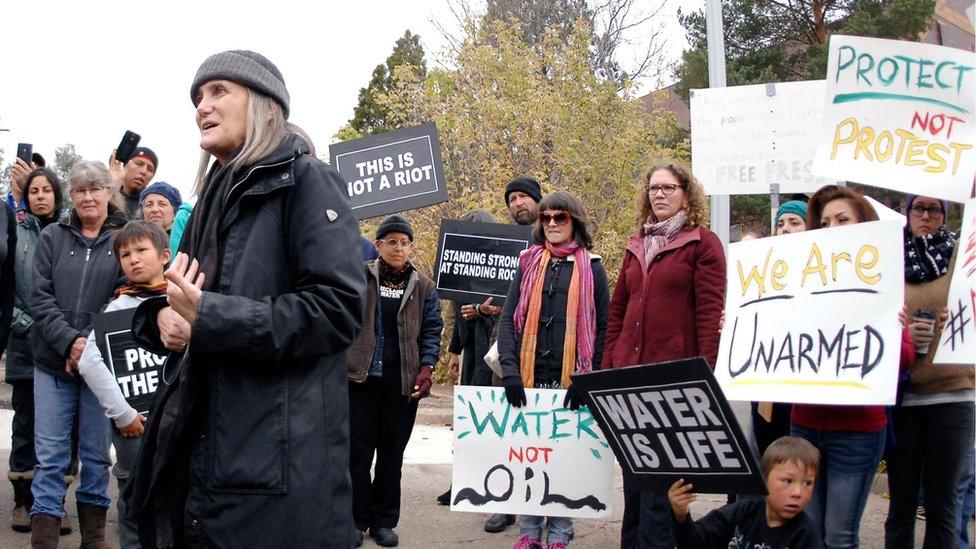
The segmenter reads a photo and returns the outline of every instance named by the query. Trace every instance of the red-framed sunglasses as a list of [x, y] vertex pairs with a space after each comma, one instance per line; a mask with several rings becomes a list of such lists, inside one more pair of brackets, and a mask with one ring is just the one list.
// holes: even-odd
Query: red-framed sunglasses
[[540, 213], [539, 216], [540, 223], [544, 226], [550, 224], [551, 221], [555, 221], [556, 225], [565, 225], [571, 220], [571, 216], [566, 211], [559, 211], [553, 214], [545, 213]]

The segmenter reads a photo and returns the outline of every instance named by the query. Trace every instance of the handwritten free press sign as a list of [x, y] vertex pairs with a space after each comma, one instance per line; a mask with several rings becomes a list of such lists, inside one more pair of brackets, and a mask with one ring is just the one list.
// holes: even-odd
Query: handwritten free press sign
[[976, 126], [973, 112], [976, 81], [972, 52], [945, 47], [901, 41], [834, 35], [830, 39], [825, 108], [821, 133], [813, 173], [829, 178], [853, 181], [961, 202], [970, 196], [976, 164]]
[[893, 405], [895, 401], [902, 329], [897, 316], [904, 300], [902, 226], [896, 219], [804, 232], [732, 244], [729, 249], [726, 313], [715, 374], [728, 400], [857, 405]]
[[501, 388], [455, 386], [454, 400], [454, 456], [451, 509], [457, 511], [597, 518], [610, 516], [612, 511], [614, 459], [613, 454], [593, 417], [585, 406], [574, 412], [562, 406], [566, 390], [526, 389], [528, 404], [520, 408], [510, 407]]

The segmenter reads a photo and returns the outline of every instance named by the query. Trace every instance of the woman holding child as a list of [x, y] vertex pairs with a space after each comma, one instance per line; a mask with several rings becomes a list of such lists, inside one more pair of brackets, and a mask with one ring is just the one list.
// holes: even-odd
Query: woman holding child
[[129, 512], [137, 518], [143, 547], [350, 547], [354, 545], [349, 467], [349, 419], [346, 350], [360, 333], [366, 287], [357, 225], [337, 172], [316, 158], [311, 143], [299, 128], [286, 122], [291, 99], [279, 69], [262, 54], [235, 49], [210, 56], [199, 68], [189, 89], [203, 150], [196, 187], [199, 198], [172, 266], [167, 272], [167, 297], [146, 300], [137, 309], [133, 328], [138, 340], [155, 352], [170, 352], [130, 485]]
[[78, 419], [78, 456], [84, 465], [76, 495], [82, 540], [86, 547], [105, 547], [104, 534], [106, 511], [110, 504], [107, 494], [111, 428], [96, 397], [75, 373], [92, 326], [92, 319], [111, 298], [121, 274], [111, 243], [113, 232], [126, 223], [125, 213], [110, 204], [109, 171], [101, 162], [80, 161], [73, 166], [68, 176], [69, 194], [74, 208], [66, 219], [43, 230], [34, 255], [34, 276], [30, 307], [34, 322], [34, 402], [44, 403], [35, 410], [35, 443], [38, 462], [32, 487], [34, 502], [31, 512], [32, 544], [42, 547], [56, 547], [64, 509], [62, 503], [66, 490], [63, 476], [71, 458], [72, 425]]
[[[637, 233], [630, 238], [610, 305], [603, 362], [603, 368], [615, 368], [702, 356], [713, 366], [717, 356], [719, 340], [719, 324], [724, 304], [726, 265], [722, 244], [716, 234], [701, 226], [707, 219], [706, 201], [701, 186], [686, 168], [668, 163], [653, 166], [646, 172], [639, 200]], [[671, 509], [665, 492], [642, 492], [625, 486], [625, 504], [620, 545], [625, 549], [636, 548], [675, 547], [670, 525]]]

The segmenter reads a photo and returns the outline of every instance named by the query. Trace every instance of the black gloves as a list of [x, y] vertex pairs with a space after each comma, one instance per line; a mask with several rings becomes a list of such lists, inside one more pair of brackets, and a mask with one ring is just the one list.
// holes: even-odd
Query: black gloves
[[527, 400], [521, 378], [517, 376], [508, 376], [503, 379], [505, 389], [506, 397], [508, 401], [512, 406], [517, 408], [523, 406], [527, 403]]
[[569, 386], [566, 391], [566, 394], [563, 403], [563, 407], [572, 410], [578, 410], [582, 406], [586, 404], [582, 393], [578, 390], [574, 384]]

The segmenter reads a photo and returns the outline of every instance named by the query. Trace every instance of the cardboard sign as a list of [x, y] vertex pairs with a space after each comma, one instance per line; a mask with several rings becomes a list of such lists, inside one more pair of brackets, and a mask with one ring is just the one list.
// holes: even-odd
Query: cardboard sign
[[973, 364], [976, 360], [976, 319], [973, 314], [976, 309], [976, 199], [970, 199], [965, 204], [961, 234], [954, 252], [957, 256], [950, 284], [948, 300], [949, 316], [943, 328], [934, 360], [935, 364]]
[[525, 389], [528, 405], [515, 409], [507, 403], [504, 388], [455, 386], [454, 405], [454, 456], [451, 509], [457, 511], [575, 517], [605, 518], [611, 516], [613, 495], [613, 458], [608, 445], [588, 410], [584, 406], [575, 412], [562, 407], [565, 390]]
[[834, 181], [814, 176], [811, 171], [823, 111], [824, 81], [819, 80], [692, 90], [690, 99], [693, 172], [704, 187], [707, 194], [767, 194], [772, 183], [779, 183], [781, 193], [809, 192]]
[[115, 377], [128, 404], [140, 413], [148, 415], [150, 406], [157, 389], [162, 366], [167, 357], [154, 354], [136, 344], [131, 333], [132, 321], [136, 308], [98, 314], [94, 317], [93, 324], [95, 339], [104, 361]]
[[602, 371], [572, 376], [574, 385], [585, 392], [589, 407], [608, 440], [627, 479], [644, 490], [666, 491], [680, 477], [693, 484], [696, 493], [714, 493], [765, 494], [765, 488], [758, 466], [735, 418], [703, 357], [670, 362]]
[[532, 227], [527, 226], [442, 220], [436, 264], [436, 286], [440, 297], [467, 303], [480, 303], [492, 296], [494, 305], [503, 305], [511, 282], [516, 275], [519, 254], [530, 246]]
[[725, 317], [715, 374], [728, 400], [740, 400], [853, 405], [894, 405], [903, 329], [897, 317], [904, 300], [903, 251], [901, 221], [887, 220], [796, 233], [732, 244], [729, 248]]
[[330, 145], [330, 154], [332, 163], [344, 181], [352, 209], [358, 220], [419, 208], [447, 201], [448, 193], [444, 179], [438, 134], [434, 122]]
[[976, 83], [973, 53], [948, 47], [893, 40], [834, 35], [830, 39], [824, 115], [813, 172], [824, 177], [859, 182], [905, 192], [963, 202], [971, 195], [976, 159], [976, 119], [973, 114]]

